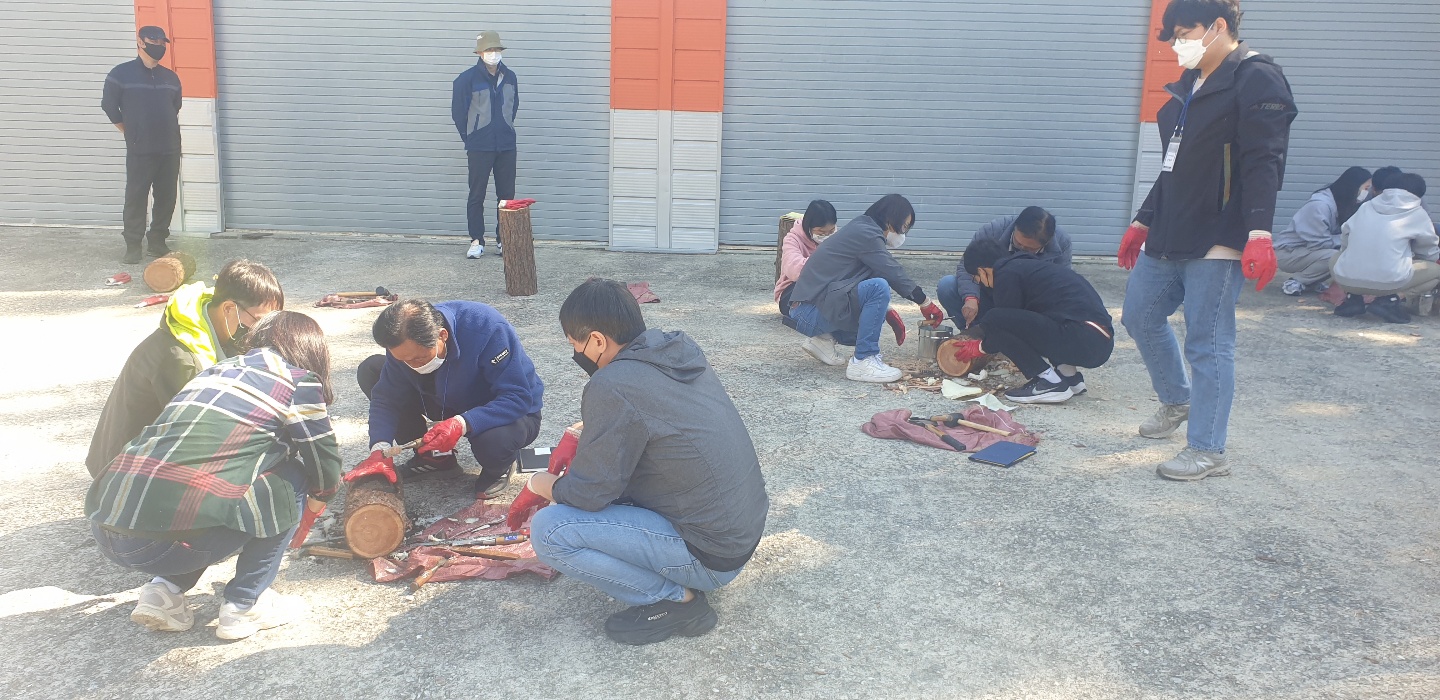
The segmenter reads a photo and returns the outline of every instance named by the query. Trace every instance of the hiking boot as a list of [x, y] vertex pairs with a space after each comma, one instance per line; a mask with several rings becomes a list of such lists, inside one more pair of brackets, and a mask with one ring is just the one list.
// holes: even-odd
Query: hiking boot
[[1157, 466], [1157, 474], [1164, 479], [1183, 481], [1197, 481], [1210, 476], [1227, 476], [1231, 473], [1224, 453], [1204, 452], [1187, 446], [1174, 458]]
[[483, 499], [491, 500], [503, 493], [509, 486], [514, 476], [517, 472], [517, 463], [512, 462], [506, 473], [499, 478], [492, 481], [483, 473], [478, 477], [475, 486], [475, 496], [477, 500]]
[[448, 475], [461, 471], [454, 451], [444, 453], [432, 452], [415, 455], [397, 469], [397, 474], [404, 480], [433, 475]]
[[126, 251], [121, 260], [122, 264], [139, 264], [143, 258], [143, 252], [141, 244], [137, 242], [126, 242]]
[[146, 249], [146, 256], [153, 258], [159, 258], [169, 254], [171, 250], [164, 241], [157, 241], [153, 240], [148, 242]]
[[1162, 404], [1156, 414], [1140, 425], [1139, 430], [1139, 436], [1154, 439], [1162, 439], [1171, 436], [1188, 418], [1190, 408], [1188, 404], [1174, 405], [1166, 405]]
[[1304, 291], [1304, 285], [1294, 278], [1290, 278], [1285, 280], [1282, 286], [1282, 292], [1288, 296], [1300, 296]]
[[816, 359], [826, 365], [833, 366], [839, 366], [845, 364], [846, 360], [837, 353], [835, 340], [828, 334], [807, 338], [802, 345], [802, 349]]
[[897, 381], [903, 376], [903, 371], [887, 365], [883, 361], [881, 355], [878, 354], [861, 360], [857, 358], [851, 358], [846, 369], [846, 378], [853, 381], [872, 383], [887, 383]]
[[1021, 387], [1005, 391], [1005, 397], [1016, 403], [1025, 404], [1058, 404], [1068, 400], [1073, 396], [1073, 392], [1069, 384], [1063, 381], [1059, 383], [1052, 382], [1041, 376], [1037, 376]]
[[183, 594], [172, 593], [166, 584], [152, 581], [141, 587], [137, 605], [130, 615], [130, 619], [152, 631], [181, 632], [190, 630], [194, 623], [194, 617], [187, 605]]
[[482, 242], [478, 241], [473, 241], [469, 247], [466, 255], [467, 259], [478, 259], [484, 256], [484, 246]]
[[1405, 309], [1403, 304], [1396, 295], [1392, 295], [1377, 299], [1366, 307], [1367, 311], [1388, 323], [1399, 324], [1406, 324], [1412, 321], [1410, 313]]
[[258, 598], [254, 605], [242, 610], [235, 604], [228, 601], [221, 606], [215, 635], [221, 640], [237, 640], [246, 638], [261, 630], [269, 629], [290, 623], [303, 615], [306, 608], [305, 602], [297, 597], [284, 595], [267, 588]]
[[716, 626], [717, 618], [713, 609], [709, 606], [704, 592], [694, 590], [694, 598], [687, 603], [664, 600], [653, 604], [631, 607], [610, 616], [605, 622], [605, 630], [608, 637], [617, 642], [633, 645], [643, 645], [663, 641], [676, 633], [688, 637], [696, 637], [705, 634]]
[[1365, 313], [1366, 307], [1362, 296], [1357, 294], [1347, 294], [1345, 300], [1339, 305], [1335, 307], [1334, 314], [1343, 317], [1356, 317]]

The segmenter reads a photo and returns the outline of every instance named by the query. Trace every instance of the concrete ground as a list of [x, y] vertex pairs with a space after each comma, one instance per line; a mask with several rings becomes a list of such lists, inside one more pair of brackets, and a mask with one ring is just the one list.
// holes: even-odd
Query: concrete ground
[[[721, 625], [704, 637], [629, 649], [604, 638], [601, 620], [621, 606], [570, 578], [434, 584], [408, 599], [401, 585], [377, 585], [355, 562], [302, 560], [291, 562], [276, 588], [305, 597], [314, 611], [305, 621], [229, 644], [212, 636], [226, 565], [214, 568], [191, 597], [199, 623], [187, 634], [150, 634], [127, 620], [143, 575], [121, 570], [97, 553], [82, 514], [89, 477], [81, 462], [106, 393], [132, 347], [155, 327], [159, 308], [134, 309], [141, 285], [107, 290], [102, 279], [121, 267], [115, 231], [0, 228], [0, 464], [0, 635], [5, 647], [0, 686], [5, 697], [680, 698], [1432, 698], [1440, 696], [1440, 598], [1435, 425], [1440, 413], [1436, 318], [1403, 327], [1335, 317], [1313, 300], [1247, 291], [1241, 299], [1237, 398], [1228, 445], [1235, 475], [1194, 484], [1161, 482], [1152, 469], [1184, 444], [1138, 438], [1134, 427], [1157, 407], [1144, 368], [1123, 330], [1111, 364], [1086, 374], [1091, 393], [1062, 406], [1022, 408], [1017, 417], [1046, 434], [1037, 457], [1010, 470], [982, 467], [951, 453], [864, 436], [857, 428], [875, 412], [902, 407], [938, 414], [955, 406], [937, 396], [896, 393], [843, 380], [843, 369], [819, 366], [775, 319], [771, 251], [731, 251], [710, 257], [620, 254], [572, 244], [539, 247], [540, 295], [506, 297], [499, 259], [465, 260], [459, 239], [281, 235], [255, 242], [229, 238], [186, 242], [207, 280], [229, 257], [248, 256], [274, 267], [294, 309], [314, 314], [329, 335], [340, 398], [333, 411], [348, 465], [363, 457], [365, 404], [352, 379], [357, 362], [375, 351], [368, 329], [377, 311], [311, 309], [324, 293], [383, 284], [407, 297], [484, 300], [513, 320], [547, 385], [543, 440], [577, 419], [584, 375], [572, 362], [555, 315], [568, 290], [591, 274], [650, 283], [663, 302], [644, 307], [649, 324], [689, 332], [705, 350], [747, 421], [762, 460], [772, 503], [765, 540], [742, 576], [713, 596]], [[436, 516], [464, 504], [469, 483], [440, 482], [409, 490], [411, 511]], [[1081, 264], [1118, 317], [1125, 275], [1110, 261]], [[931, 284], [955, 265], [955, 256], [905, 256], [914, 276]]]

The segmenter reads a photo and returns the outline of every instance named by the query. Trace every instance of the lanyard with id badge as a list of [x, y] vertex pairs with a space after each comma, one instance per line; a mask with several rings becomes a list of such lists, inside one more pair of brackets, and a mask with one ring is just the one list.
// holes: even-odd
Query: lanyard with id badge
[[1182, 103], [1182, 108], [1175, 131], [1169, 143], [1162, 165], [1161, 172], [1173, 172], [1179, 149], [1183, 136], [1189, 107], [1198, 89], [1198, 84], [1190, 92]]

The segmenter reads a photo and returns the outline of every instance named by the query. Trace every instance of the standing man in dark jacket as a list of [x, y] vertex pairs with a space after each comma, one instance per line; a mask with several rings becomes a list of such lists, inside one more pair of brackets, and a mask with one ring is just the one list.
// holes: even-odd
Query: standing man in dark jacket
[[[792, 290], [790, 316], [797, 330], [809, 338], [802, 348], [823, 362], [835, 354], [829, 334], [837, 330], [855, 334], [855, 354], [846, 367], [847, 380], [875, 383], [896, 382], [902, 375], [901, 370], [885, 364], [880, 356], [879, 339], [885, 323], [890, 322], [898, 338], [903, 339], [903, 322], [888, 310], [891, 290], [920, 305], [927, 320], [937, 323], [945, 316], [888, 251], [901, 247], [915, 219], [914, 207], [899, 193], [884, 196], [865, 212], [825, 240], [810, 257]], [[815, 348], [816, 342], [829, 343], [829, 347]]]
[[[124, 136], [126, 144], [126, 187], [122, 234], [126, 242], [125, 264], [136, 264], [142, 261], [141, 241], [148, 238], [147, 254], [152, 257], [161, 257], [169, 252], [166, 242], [177, 199], [181, 151], [181, 141], [178, 117], [182, 99], [181, 83], [175, 72], [158, 64], [165, 54], [169, 40], [161, 27], [147, 26], [139, 29], [137, 41], [139, 52], [137, 59], [116, 66], [107, 74], [102, 97], [102, 108], [110, 120]], [[146, 207], [153, 188], [154, 208], [148, 236], [146, 232]]]
[[[982, 240], [996, 241], [1011, 253], [1028, 253], [1040, 260], [1070, 268], [1072, 264], [1072, 244], [1068, 235], [1059, 228], [1053, 215], [1039, 206], [1029, 206], [1018, 215], [1005, 216], [994, 219], [976, 233], [970, 243]], [[963, 327], [968, 327], [976, 321], [986, 307], [987, 292], [984, 287], [974, 282], [970, 274], [966, 272], [962, 261], [954, 275], [942, 277], [937, 287], [937, 297], [948, 315]]]
[[604, 627], [614, 641], [637, 645], [662, 641], [674, 634], [699, 637], [718, 622], [705, 594], [732, 581], [754, 554], [762, 536], [769, 506], [763, 476], [747, 427], [701, 349], [684, 333], [647, 330], [640, 308], [623, 283], [592, 278], [575, 289], [560, 308], [560, 322], [580, 367], [592, 377], [583, 391], [581, 411], [583, 431], [569, 468], [562, 476], [542, 472], [531, 477], [526, 490], [554, 503], [535, 514], [530, 526], [535, 551], [541, 560], [633, 607], [609, 616]]
[[[1175, 458], [1158, 466], [1160, 477], [1188, 481], [1229, 474], [1225, 451], [1228, 421], [1234, 394], [1235, 310], [1244, 277], [1257, 280], [1259, 290], [1275, 276], [1276, 262], [1271, 239], [1277, 193], [1282, 187], [1290, 126], [1298, 111], [1281, 68], [1237, 39], [1241, 14], [1238, 0], [1172, 0], [1164, 14], [1160, 40], [1171, 41], [1185, 71], [1179, 81], [1166, 87], [1173, 97], [1157, 114], [1165, 155], [1160, 175], [1124, 237], [1118, 255], [1121, 266], [1132, 270], [1127, 286], [1122, 322], [1140, 350], [1162, 405], [1157, 414], [1139, 427], [1140, 436], [1165, 439], [1188, 419], [1187, 445]], [[1189, 378], [1169, 318], [1183, 303], [1186, 323], [1185, 356], [1192, 370]]]
[[1025, 385], [1005, 392], [1006, 397], [1018, 403], [1061, 403], [1088, 390], [1079, 368], [1097, 368], [1109, 360], [1114, 348], [1112, 320], [1099, 294], [1085, 278], [1068, 267], [1041, 260], [1026, 252], [1008, 252], [997, 240], [973, 240], [964, 253], [963, 267], [976, 284], [989, 290], [991, 308], [976, 321], [984, 340], [964, 340], [956, 352], [957, 359], [967, 362], [989, 353], [1002, 353], [1013, 362], [1030, 381]]
[[[453, 83], [452, 117], [468, 154], [469, 192], [467, 207], [468, 231], [472, 241], [466, 258], [475, 259], [484, 256], [485, 220], [483, 205], [492, 171], [495, 177], [497, 200], [514, 199], [515, 193], [517, 138], [514, 126], [519, 104], [518, 85], [515, 73], [502, 63], [503, 45], [497, 32], [487, 30], [478, 35], [475, 53], [481, 57], [476, 65], [461, 73]], [[500, 252], [497, 221], [497, 252]]]

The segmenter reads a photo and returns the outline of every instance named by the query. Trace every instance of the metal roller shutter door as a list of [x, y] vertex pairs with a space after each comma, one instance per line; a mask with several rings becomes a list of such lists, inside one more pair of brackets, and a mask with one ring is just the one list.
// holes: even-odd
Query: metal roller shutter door
[[1036, 203], [1051, 209], [1074, 239], [1076, 253], [1110, 254], [1128, 219], [1135, 161], [1145, 33], [1151, 5], [1143, 0], [1119, 3], [896, 0], [884, 3], [820, 0], [731, 0], [729, 7], [722, 185], [722, 242], [774, 244], [775, 217], [819, 197], [830, 199], [847, 221], [885, 192], [901, 192], [916, 204], [919, 221], [906, 248], [957, 249], [986, 221]]
[[534, 215], [536, 237], [604, 241], [608, 233], [609, 3], [586, 0], [502, 6], [457, 2], [373, 0], [340, 8], [322, 0], [215, 0], [221, 148], [227, 223], [230, 227], [339, 231], [465, 234], [466, 157], [449, 115], [452, 79], [474, 63], [474, 38], [483, 29], [497, 29], [507, 45], [507, 62], [517, 73], [521, 89], [517, 196], [539, 199]]
[[0, 85], [0, 175], [0, 223], [38, 224], [120, 225], [124, 196], [124, 140], [99, 107], [104, 81], [111, 67], [135, 57], [134, 5], [127, 0], [4, 0], [0, 5]]

